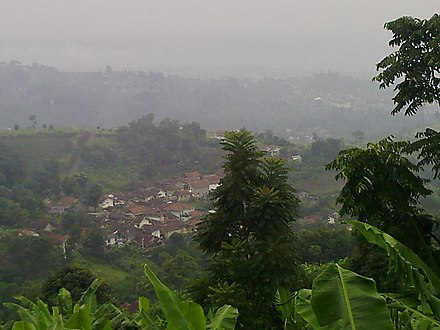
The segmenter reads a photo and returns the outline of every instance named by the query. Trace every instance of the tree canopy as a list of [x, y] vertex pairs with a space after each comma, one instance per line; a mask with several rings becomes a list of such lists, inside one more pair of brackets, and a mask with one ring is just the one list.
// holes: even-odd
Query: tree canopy
[[357, 217], [361, 221], [374, 225], [392, 234], [417, 252], [425, 250], [430, 245], [433, 227], [433, 220], [419, 205], [419, 198], [428, 196], [432, 192], [425, 187], [426, 181], [416, 173], [421, 170], [420, 166], [414, 164], [404, 155], [411, 142], [406, 141], [395, 141], [390, 137], [375, 143], [369, 143], [365, 149], [355, 148], [341, 151], [338, 157], [326, 166], [327, 170], [337, 170], [336, 179], [344, 179], [345, 183], [337, 199], [337, 203], [341, 205], [340, 214]]
[[405, 108], [405, 115], [414, 115], [422, 105], [435, 103], [439, 104], [440, 100], [440, 19], [439, 14], [435, 14], [429, 19], [421, 19], [405, 16], [390, 22], [385, 23], [385, 28], [392, 32], [393, 36], [389, 43], [390, 47], [400, 47], [380, 61], [376, 66], [380, 73], [373, 79], [379, 82], [381, 88], [386, 88], [398, 82], [394, 89], [397, 92], [393, 99], [395, 106], [391, 114], [396, 114]]
[[[365, 149], [355, 148], [341, 151], [337, 159], [327, 165], [325, 169], [332, 169], [337, 171], [336, 179], [345, 179], [345, 184], [337, 200], [341, 207], [341, 213], [356, 217], [361, 221], [374, 225], [396, 237], [420, 255], [431, 266], [436, 265], [435, 252], [431, 239], [438, 240], [433, 233], [434, 221], [419, 205], [419, 199], [432, 193], [424, 185], [428, 182], [417, 173], [424, 170], [423, 165], [432, 165], [434, 177], [438, 177], [439, 169], [439, 139], [440, 133], [428, 127], [425, 132], [417, 133], [415, 142], [403, 141], [395, 141], [389, 137], [377, 143], [369, 143]], [[403, 17], [385, 24], [385, 28], [394, 34], [388, 45], [399, 48], [377, 64], [377, 70], [381, 72], [373, 79], [379, 82], [382, 89], [395, 85], [394, 107], [392, 114], [405, 110], [405, 115], [414, 115], [421, 106], [440, 102], [440, 56], [439, 42], [440, 38], [440, 16], [436, 14], [426, 20], [409, 17]], [[383, 263], [383, 257], [372, 249], [360, 243], [359, 248], [361, 256], [357, 261], [364, 266], [370, 262], [368, 275], [378, 274], [385, 275], [383, 269], [378, 269], [377, 265]], [[419, 161], [416, 165], [406, 155], [416, 152]]]
[[295, 287], [296, 259], [293, 236], [290, 225], [297, 217], [298, 202], [294, 194], [293, 188], [287, 184], [288, 171], [283, 160], [271, 158], [261, 158], [265, 154], [259, 150], [252, 134], [248, 131], [225, 133], [225, 139], [221, 143], [226, 152], [223, 177], [220, 185], [213, 194], [214, 210], [199, 226], [196, 237], [202, 249], [213, 254], [206, 278], [201, 281], [198, 288], [198, 298], [205, 307], [210, 306], [218, 307], [224, 304], [231, 304], [239, 309], [238, 327], [246, 329], [272, 329], [280, 322], [277, 313], [273, 298], [278, 287], [283, 286], [289, 288]]

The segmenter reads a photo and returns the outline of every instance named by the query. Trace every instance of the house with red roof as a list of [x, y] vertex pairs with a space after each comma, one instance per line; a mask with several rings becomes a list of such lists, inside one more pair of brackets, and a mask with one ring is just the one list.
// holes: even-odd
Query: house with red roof
[[196, 209], [193, 206], [186, 204], [178, 202], [176, 203], [170, 203], [165, 206], [164, 209], [165, 210], [169, 212], [173, 215], [179, 219], [184, 221], [189, 220], [190, 214], [190, 213]]
[[220, 184], [220, 179], [221, 179], [218, 175], [212, 174], [210, 175], [205, 175], [204, 178], [209, 184], [209, 188], [208, 186], [209, 191], [211, 191], [217, 188]]
[[48, 213], [52, 214], [56, 214], [60, 215], [67, 211], [72, 209], [77, 206], [79, 206], [79, 202], [78, 198], [71, 196], [64, 196], [57, 202], [52, 202], [52, 201], [48, 203]]
[[197, 198], [201, 198], [207, 196], [209, 192], [209, 188], [210, 184], [208, 180], [204, 179], [200, 179], [202, 180], [188, 180], [188, 185], [193, 197]]
[[177, 201], [180, 202], [186, 202], [190, 201], [191, 197], [191, 192], [188, 190], [179, 190], [175, 192], [173, 196], [175, 196]]
[[188, 172], [184, 174], [184, 176], [187, 180], [191, 179], [194, 180], [198, 179], [197, 180], [201, 179], [201, 174], [197, 171], [191, 171], [193, 172]]
[[151, 208], [144, 204], [138, 203], [134, 204], [132, 204], [126, 207], [126, 215], [130, 218], [134, 219], [135, 216], [139, 215], [143, 215], [151, 211]]
[[192, 227], [187, 224], [175, 219], [176, 220], [171, 220], [166, 223], [161, 229], [162, 234], [165, 239], [169, 239], [174, 233], [185, 234], [193, 231]]

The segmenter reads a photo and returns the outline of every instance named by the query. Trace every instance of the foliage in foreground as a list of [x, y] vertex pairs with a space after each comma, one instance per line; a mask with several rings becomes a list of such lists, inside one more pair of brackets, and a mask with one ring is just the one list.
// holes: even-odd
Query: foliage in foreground
[[295, 293], [293, 297], [280, 290], [277, 300], [284, 322], [284, 329], [393, 329], [385, 299], [377, 292], [375, 283], [372, 279], [361, 276], [336, 264], [332, 264], [328, 267], [315, 279], [312, 290], [302, 289]]
[[378, 294], [373, 280], [347, 270], [336, 264], [330, 265], [315, 279], [312, 290], [302, 289], [292, 294], [285, 290], [279, 289], [277, 297], [277, 304], [284, 321], [284, 329], [440, 329], [440, 306], [439, 291], [440, 279], [437, 272], [420, 259], [420, 257], [403, 244], [378, 228], [368, 224], [357, 221], [347, 222], [370, 242], [385, 250], [390, 258], [390, 272], [396, 272], [401, 275], [401, 281], [415, 293], [409, 296], [401, 294]]
[[375, 227], [368, 224], [356, 221], [348, 222], [361, 233], [366, 238], [368, 242], [375, 244], [386, 251], [390, 259], [390, 271], [399, 274], [403, 282], [417, 292], [416, 298], [410, 300], [400, 295], [385, 295], [392, 313], [394, 322], [397, 328], [404, 328], [404, 325], [410, 325], [414, 328], [425, 326], [424, 328], [429, 329], [433, 327], [440, 327], [440, 281], [438, 270], [424, 262], [419, 256], [406, 246], [386, 233]]
[[71, 295], [69, 291], [63, 288], [59, 291], [57, 299], [57, 305], [50, 309], [46, 303], [39, 299], [35, 303], [24, 297], [18, 297], [20, 304], [10, 303], [6, 303], [7, 307], [16, 310], [21, 320], [14, 323], [12, 328], [13, 330], [26, 329], [34, 329], [38, 330], [49, 329], [111, 329], [120, 326], [125, 318], [124, 313], [117, 307], [109, 302], [102, 305], [98, 305], [95, 293], [101, 283], [99, 280], [95, 280], [82, 296], [78, 302], [73, 304]]
[[364, 222], [374, 225], [396, 237], [416, 251], [425, 250], [431, 243], [431, 234], [433, 225], [432, 220], [419, 206], [419, 198], [427, 196], [432, 192], [425, 187], [426, 181], [416, 173], [422, 170], [419, 166], [414, 164], [404, 155], [411, 142], [406, 141], [394, 141], [390, 137], [375, 143], [369, 143], [365, 149], [359, 148], [354, 148], [341, 151], [336, 159], [326, 166], [326, 170], [337, 170], [336, 180], [343, 179], [345, 183], [337, 199], [337, 203], [341, 205], [340, 214], [353, 216]]
[[234, 330], [238, 313], [237, 309], [227, 305], [222, 306], [215, 313], [211, 313], [206, 318], [201, 306], [191, 301], [181, 301], [176, 294], [163, 284], [156, 276], [147, 265], [144, 266], [145, 274], [154, 288], [165, 317], [165, 321], [151, 314], [149, 300], [144, 297], [139, 297], [137, 314], [129, 315], [111, 303], [97, 304], [96, 292], [101, 284], [99, 280], [95, 280], [82, 296], [78, 302], [73, 305], [71, 293], [63, 287], [58, 293], [56, 306], [51, 309], [40, 299], [35, 303], [24, 297], [18, 297], [19, 304], [7, 303], [8, 307], [16, 310], [21, 320], [16, 322], [12, 326], [12, 330], [19, 330], [74, 329], [145, 329], [157, 330], [162, 329], [202, 330], [206, 329], [219, 330]]
[[[357, 230], [370, 242], [384, 249], [390, 257], [391, 270], [401, 273], [403, 282], [418, 294], [411, 297], [394, 294], [379, 294], [373, 280], [347, 270], [336, 264], [329, 265], [315, 280], [312, 289], [303, 289], [291, 295], [288, 290], [279, 288], [276, 303], [284, 322], [283, 329], [432, 329], [440, 327], [440, 279], [435, 271], [419, 258], [413, 251], [389, 235], [374, 226], [357, 221], [349, 221], [350, 225]], [[146, 329], [196, 329], [234, 329], [238, 314], [238, 309], [225, 305], [206, 317], [200, 305], [190, 301], [182, 301], [156, 277], [146, 264], [144, 272], [154, 288], [166, 319], [165, 321], [151, 314], [148, 298], [140, 297], [138, 301], [139, 309], [132, 317], [109, 302], [98, 306], [95, 293], [100, 283], [96, 279], [77, 303], [73, 306], [71, 294], [65, 289], [60, 289], [57, 305], [50, 310], [48, 306], [40, 300], [35, 303], [23, 297], [19, 298], [20, 304], [9, 303], [8, 306], [16, 310], [21, 319], [13, 325], [12, 329], [107, 329], [123, 328]]]

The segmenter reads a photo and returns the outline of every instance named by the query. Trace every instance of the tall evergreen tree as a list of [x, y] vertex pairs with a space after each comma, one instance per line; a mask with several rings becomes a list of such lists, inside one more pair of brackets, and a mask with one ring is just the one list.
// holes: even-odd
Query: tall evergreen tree
[[222, 148], [228, 153], [225, 157], [224, 172], [224, 176], [221, 180], [221, 185], [213, 192], [213, 201], [215, 212], [206, 218], [204, 222], [199, 225], [197, 238], [203, 250], [213, 253], [220, 252], [223, 243], [231, 243], [233, 238], [244, 238], [248, 236], [246, 222], [247, 207], [250, 203], [253, 197], [255, 187], [257, 187], [260, 176], [261, 158], [265, 153], [258, 151], [257, 144], [250, 132], [246, 131], [225, 133], [225, 139], [221, 142]]
[[298, 202], [292, 187], [287, 184], [288, 171], [282, 159], [262, 158], [264, 153], [258, 150], [255, 139], [249, 131], [228, 132], [221, 144], [226, 152], [223, 178], [213, 197], [215, 212], [210, 214], [199, 226], [196, 237], [204, 251], [213, 254], [206, 277], [200, 281], [195, 291], [196, 298], [206, 307], [217, 307], [227, 303], [239, 308], [238, 327], [249, 329], [270, 329], [279, 326], [274, 298], [277, 288], [281, 286], [295, 288], [296, 258], [294, 244], [294, 235], [289, 226], [297, 217]]

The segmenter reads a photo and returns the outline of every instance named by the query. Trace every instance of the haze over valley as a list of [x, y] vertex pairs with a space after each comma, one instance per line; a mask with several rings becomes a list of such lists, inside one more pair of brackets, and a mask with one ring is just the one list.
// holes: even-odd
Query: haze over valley
[[116, 128], [147, 114], [154, 113], [156, 123], [165, 118], [177, 119], [183, 122], [198, 121], [203, 128], [210, 130], [232, 130], [245, 127], [256, 132], [271, 130], [278, 135], [292, 140], [305, 141], [314, 134], [324, 137], [350, 138], [353, 131], [362, 130], [367, 137], [376, 138], [391, 134], [410, 133], [416, 129], [439, 120], [434, 107], [427, 107], [417, 117], [390, 116], [392, 93], [378, 89], [377, 84], [370, 81], [328, 72], [300, 78], [269, 78], [250, 79], [227, 77], [211, 79], [187, 78], [175, 75], [165, 75], [159, 72], [112, 71], [111, 66], [100, 72], [61, 72], [52, 67], [37, 64], [25, 65], [12, 61], [0, 63], [0, 129], [6, 130], [16, 128], [77, 126], [87, 128]]
[[86, 3], [56, 3], [46, 0], [35, 4], [17, 2], [4, 4], [8, 9], [0, 12], [1, 29], [7, 33], [0, 34], [0, 129], [32, 126], [29, 116], [35, 116], [39, 125], [116, 128], [149, 113], [154, 113], [157, 122], [166, 117], [186, 122], [196, 121], [209, 130], [248, 128], [258, 132], [269, 129], [284, 137], [302, 138], [314, 132], [320, 136], [349, 137], [353, 131], [362, 130], [371, 139], [411, 131], [437, 120], [431, 113], [436, 109], [427, 109], [426, 114], [414, 119], [388, 116], [392, 104], [390, 91], [379, 91], [377, 84], [370, 81], [375, 72], [375, 65], [389, 50], [387, 43], [390, 34], [383, 28], [383, 23], [403, 15], [429, 17], [436, 9], [436, 1], [425, 1], [421, 4], [408, 1], [372, 1], [357, 3], [345, 0], [334, 3], [323, 1], [278, 1], [269, 4], [263, 1], [217, 2], [173, 1], [134, 1], [129, 4], [116, 1], [91, 0]]

